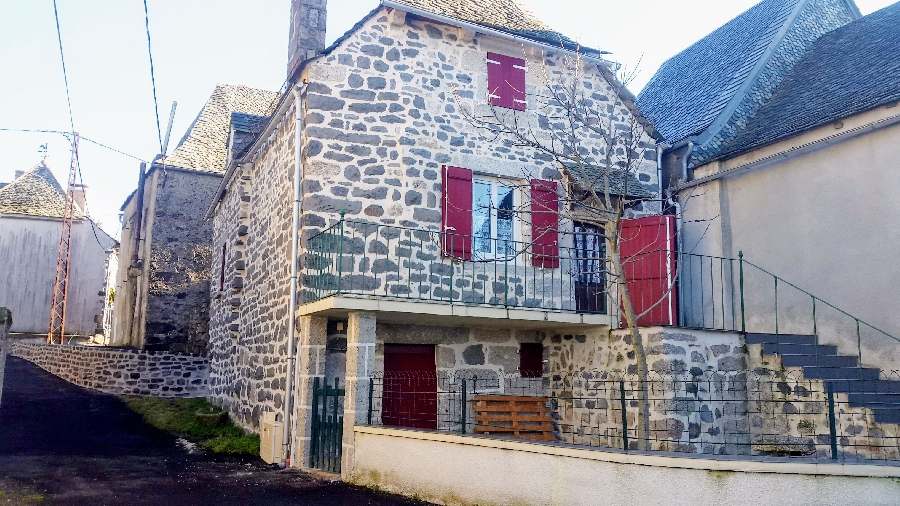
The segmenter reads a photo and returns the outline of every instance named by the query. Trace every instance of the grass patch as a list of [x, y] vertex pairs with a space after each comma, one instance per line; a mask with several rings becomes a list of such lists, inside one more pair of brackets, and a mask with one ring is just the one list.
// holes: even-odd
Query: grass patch
[[195, 443], [215, 453], [253, 455], [259, 455], [260, 437], [254, 434], [246, 434], [241, 428], [236, 426], [230, 421], [222, 410], [212, 405], [205, 398], [181, 399], [164, 399], [148, 397], [124, 396], [123, 399], [130, 409], [141, 415], [147, 424]]

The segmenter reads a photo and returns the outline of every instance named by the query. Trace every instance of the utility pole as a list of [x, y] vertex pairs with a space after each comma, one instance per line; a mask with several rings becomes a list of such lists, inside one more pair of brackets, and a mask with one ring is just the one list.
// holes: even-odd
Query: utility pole
[[74, 219], [74, 202], [75, 184], [78, 167], [78, 154], [79, 136], [78, 132], [73, 132], [71, 162], [67, 182], [65, 201], [55, 278], [47, 339], [49, 344], [64, 344], [67, 301], [73, 223]]

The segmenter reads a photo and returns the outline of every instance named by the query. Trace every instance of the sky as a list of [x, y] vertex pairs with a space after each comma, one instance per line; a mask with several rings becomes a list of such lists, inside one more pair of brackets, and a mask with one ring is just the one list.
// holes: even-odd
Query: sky
[[[290, 0], [147, 0], [160, 126], [164, 136], [172, 101], [178, 101], [168, 152], [172, 151], [219, 82], [279, 90], [285, 80]], [[143, 160], [151, 160], [160, 151], [142, 0], [57, 0], [58, 12], [75, 131], [87, 138]], [[631, 0], [627, 2], [604, 0], [519, 0], [550, 26], [587, 46], [612, 52], [610, 58], [639, 73], [629, 87], [637, 94], [664, 61], [755, 4], [759, 0]], [[0, 0], [0, 129], [71, 130], [52, 0]], [[118, 237], [120, 205], [136, 186], [140, 161], [82, 140], [79, 155], [89, 214], [111, 235]], [[47, 163], [63, 185], [70, 163], [70, 143], [62, 135], [0, 131], [0, 181], [11, 182], [16, 170], [27, 170], [41, 161], [40, 145], [48, 144]], [[327, 36], [329, 44], [379, 4], [378, 0], [328, 0]], [[856, 0], [864, 15], [891, 4], [895, 0]]]

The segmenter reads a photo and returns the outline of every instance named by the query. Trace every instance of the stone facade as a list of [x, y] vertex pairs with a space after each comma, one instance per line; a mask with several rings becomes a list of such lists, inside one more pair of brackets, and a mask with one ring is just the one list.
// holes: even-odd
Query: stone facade
[[[237, 423], [248, 429], [258, 430], [261, 412], [282, 410], [286, 383], [287, 328], [288, 324], [292, 194], [294, 167], [295, 116], [290, 112], [278, 121], [270, 138], [257, 152], [253, 163], [240, 166], [228, 184], [226, 193], [214, 217], [213, 246], [215, 252], [212, 267], [214, 275], [210, 293], [212, 300], [210, 315], [211, 332], [209, 354], [211, 363], [210, 390], [211, 401], [229, 411]], [[224, 275], [224, 283], [219, 283], [220, 275]]]
[[197, 203], [210, 201], [222, 177], [214, 174], [169, 170], [159, 179], [153, 218], [152, 241], [150, 252], [145, 344], [145, 349], [190, 353], [205, 353], [209, 335], [209, 288], [212, 259], [211, 248], [212, 224], [204, 219], [204, 208]]
[[[123, 227], [119, 266], [116, 278], [116, 309], [112, 344], [133, 346], [151, 350], [187, 353], [204, 353], [209, 339], [209, 286], [210, 280], [212, 224], [204, 219], [204, 206], [197, 203], [209, 201], [222, 179], [220, 174], [154, 165], [145, 178], [143, 211], [137, 209], [138, 199], [132, 196], [123, 207]], [[139, 216], [142, 220], [141, 241], [138, 251], [138, 265], [134, 267], [132, 259]]]
[[[302, 95], [301, 269], [311, 262], [305, 250], [309, 239], [339, 220], [339, 211], [345, 210], [347, 219], [384, 226], [436, 231], [440, 229], [441, 165], [453, 165], [523, 183], [532, 178], [563, 180], [554, 160], [538, 152], [492, 141], [467, 121], [460, 108], [484, 114], [487, 101], [487, 51], [521, 55], [523, 46], [488, 36], [473, 38], [456, 28], [408, 16], [390, 18], [384, 8], [364, 20], [325, 55], [307, 63], [299, 77], [307, 83]], [[291, 220], [297, 112], [294, 97], [288, 94], [255, 145], [234, 166], [215, 209], [213, 240], [213, 275], [210, 340], [211, 398], [246, 428], [257, 429], [261, 412], [281, 411], [284, 399], [290, 274]], [[513, 274], [501, 279], [473, 279], [471, 286], [448, 284], [449, 291], [466, 291], [490, 300], [494, 281], [505, 284], [521, 306], [563, 309], [572, 301], [551, 300], [543, 286], [533, 286], [530, 293], [545, 293], [540, 297], [524, 297], [524, 280]], [[588, 66], [582, 80], [592, 106], [614, 116], [617, 124], [625, 125], [632, 114], [603, 73]], [[528, 48], [528, 93], [537, 94], [543, 84], [538, 74], [543, 68], [557, 78], [565, 74], [563, 54], [547, 54]], [[390, 277], [388, 265], [397, 261], [365, 262], [358, 258], [348, 269], [361, 280], [373, 280], [398, 295], [404, 280]], [[643, 135], [637, 178], [650, 190], [656, 190], [655, 146], [649, 135]], [[552, 110], [538, 110], [538, 103], [531, 97], [528, 110], [519, 117], [546, 139], [550, 137]], [[603, 142], [590, 137], [586, 144], [593, 158], [603, 156]], [[357, 246], [364, 251], [380, 246], [373, 235]], [[438, 277], [434, 289], [439, 292], [450, 273], [426, 273]], [[530, 241], [531, 229], [523, 219], [521, 241]], [[218, 281], [220, 272], [225, 278], [220, 288]]]
[[174, 398], [206, 397], [209, 366], [207, 359], [202, 356], [103, 347], [69, 346], [16, 342], [11, 345], [11, 355], [30, 361], [47, 371], [75, 385], [115, 395], [135, 395]]

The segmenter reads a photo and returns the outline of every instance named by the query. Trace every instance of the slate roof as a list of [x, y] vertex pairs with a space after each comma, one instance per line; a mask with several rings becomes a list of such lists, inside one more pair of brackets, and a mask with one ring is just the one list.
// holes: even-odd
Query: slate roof
[[743, 132], [716, 157], [722, 158], [796, 135], [810, 129], [859, 113], [900, 100], [900, 1], [826, 34], [816, 41]]
[[396, 2], [441, 15], [495, 29], [547, 44], [565, 47], [567, 49], [578, 49], [584, 52], [598, 53], [595, 49], [578, 47], [576, 42], [551, 28], [540, 20], [530, 11], [515, 0], [395, 0]]
[[[62, 218], [65, 208], [65, 193], [48, 167], [42, 162], [0, 189], [0, 215], [7, 214]], [[77, 204], [75, 204], [75, 218], [84, 218], [84, 214]]]
[[[617, 170], [609, 173], [610, 195], [621, 195], [626, 194], [627, 187], [627, 197], [640, 198], [651, 198], [657, 195], [644, 187], [639, 181], [632, 172], [625, 173], [622, 171]], [[578, 170], [575, 164], [564, 163], [563, 165], [570, 176], [574, 179], [576, 183], [584, 188], [594, 187], [598, 191], [602, 191], [605, 185], [603, 176], [604, 172], [601, 168], [588, 166], [583, 170]]]
[[280, 93], [240, 85], [218, 84], [210, 97], [174, 151], [168, 156], [155, 163], [178, 167], [218, 173], [224, 173], [227, 156], [229, 131], [232, 112], [237, 112], [263, 116], [271, 114], [280, 97]]
[[236, 112], [231, 112], [231, 127], [234, 131], [234, 135], [232, 143], [232, 159], [239, 158], [253, 143], [265, 127], [269, 117]]
[[712, 124], [742, 86], [788, 19], [800, 0], [765, 0], [754, 6], [664, 63], [638, 96], [637, 106], [668, 142], [673, 143], [703, 131]]

